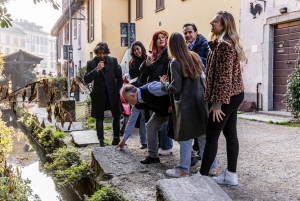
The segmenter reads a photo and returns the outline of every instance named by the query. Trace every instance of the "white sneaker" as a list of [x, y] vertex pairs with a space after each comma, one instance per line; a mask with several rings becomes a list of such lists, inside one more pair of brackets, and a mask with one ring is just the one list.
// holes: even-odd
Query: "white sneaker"
[[166, 150], [162, 150], [160, 147], [158, 151], [159, 156], [165, 156], [173, 154], [172, 153], [172, 149]]
[[215, 182], [221, 185], [234, 185], [232, 186], [238, 185], [238, 180], [237, 175], [238, 174], [234, 173], [229, 172], [226, 168], [226, 172], [223, 174], [217, 177], [212, 177]]
[[183, 177], [189, 177], [189, 173], [182, 172], [181, 170], [177, 169], [169, 169], [166, 171], [166, 175], [170, 177], [178, 178]]

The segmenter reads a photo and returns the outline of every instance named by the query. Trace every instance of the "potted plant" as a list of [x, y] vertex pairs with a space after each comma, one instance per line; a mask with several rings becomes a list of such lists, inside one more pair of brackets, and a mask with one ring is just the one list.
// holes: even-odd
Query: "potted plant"
[[91, 114], [91, 99], [90, 95], [87, 95], [87, 99], [84, 101], [85, 109], [85, 116], [87, 120], [90, 116]]

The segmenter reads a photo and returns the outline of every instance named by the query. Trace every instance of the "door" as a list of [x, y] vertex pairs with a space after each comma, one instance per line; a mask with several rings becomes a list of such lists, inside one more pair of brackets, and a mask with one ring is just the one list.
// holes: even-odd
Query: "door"
[[295, 69], [295, 61], [298, 56], [294, 48], [300, 38], [300, 21], [295, 21], [293, 22], [276, 25], [274, 31], [274, 48], [273, 71], [273, 109], [279, 111], [287, 111], [286, 103], [282, 102], [285, 98], [284, 96], [286, 89], [288, 77]]

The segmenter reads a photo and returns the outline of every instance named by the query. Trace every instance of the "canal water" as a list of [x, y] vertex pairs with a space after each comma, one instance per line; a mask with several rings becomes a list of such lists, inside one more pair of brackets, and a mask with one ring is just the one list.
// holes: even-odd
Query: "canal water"
[[42, 169], [43, 166], [40, 158], [45, 157], [43, 153], [40, 153], [35, 143], [25, 134], [26, 130], [21, 126], [21, 124], [12, 119], [11, 116], [8, 118], [2, 115], [2, 119], [6, 122], [8, 126], [12, 126], [18, 134], [18, 136], [14, 136], [13, 139], [14, 145], [13, 143], [12, 151], [9, 155], [7, 159], [8, 165], [12, 165], [14, 168], [18, 167], [21, 171], [21, 175], [23, 179], [29, 179], [31, 182], [29, 186], [32, 188], [34, 194], [38, 195], [36, 200], [47, 201], [72, 201], [75, 199], [72, 199], [73, 195], [68, 195], [68, 192], [62, 191], [56, 186], [52, 178], [45, 173]]

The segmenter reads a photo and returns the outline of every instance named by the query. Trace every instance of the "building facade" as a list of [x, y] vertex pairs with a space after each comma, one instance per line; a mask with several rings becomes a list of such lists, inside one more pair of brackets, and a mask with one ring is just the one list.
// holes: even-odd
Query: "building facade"
[[[57, 68], [59, 72], [66, 75], [67, 73], [67, 68], [69, 67], [71, 76], [75, 76], [77, 72], [78, 68], [84, 66], [86, 61], [85, 56], [85, 44], [86, 40], [85, 33], [85, 25], [86, 21], [85, 16], [85, 9], [83, 0], [71, 0], [72, 10], [72, 21], [70, 26], [69, 11], [69, 0], [62, 0], [62, 14], [54, 26], [51, 31], [51, 35], [57, 37], [56, 50], [57, 48]], [[68, 62], [68, 57], [66, 49], [64, 51], [64, 46], [71, 45], [73, 50], [73, 54], [72, 63]]]
[[0, 52], [4, 53], [3, 54], [3, 56], [19, 51], [21, 48], [21, 50], [25, 50], [25, 41], [26, 33], [24, 32], [22, 27], [17, 24], [13, 22], [12, 23], [12, 27], [11, 27], [4, 29], [5, 28], [0, 29]]
[[45, 69], [48, 74], [51, 71], [55, 71], [55, 65], [53, 66], [52, 62], [57, 60], [55, 57], [51, 57], [51, 52], [55, 53], [52, 55], [56, 55], [56, 49], [54, 45], [51, 49], [51, 44], [54, 43], [55, 45], [56, 38], [49, 38], [49, 33], [44, 32], [42, 29], [43, 27], [35, 24], [26, 20], [19, 19], [21, 20], [16, 19], [16, 20], [12, 22], [12, 26], [6, 29], [0, 29], [0, 51], [5, 55], [13, 53], [22, 50], [43, 59], [40, 64], [39, 63], [34, 71], [41, 72]]
[[298, 55], [295, 51], [294, 47], [300, 39], [300, 0], [270, 0], [266, 1], [262, 0], [241, 0], [241, 12], [240, 33], [247, 59], [243, 64], [243, 74], [245, 89], [245, 100], [258, 103], [259, 108], [266, 111], [270, 110], [287, 111], [287, 107], [284, 101], [288, 76], [294, 71]]

